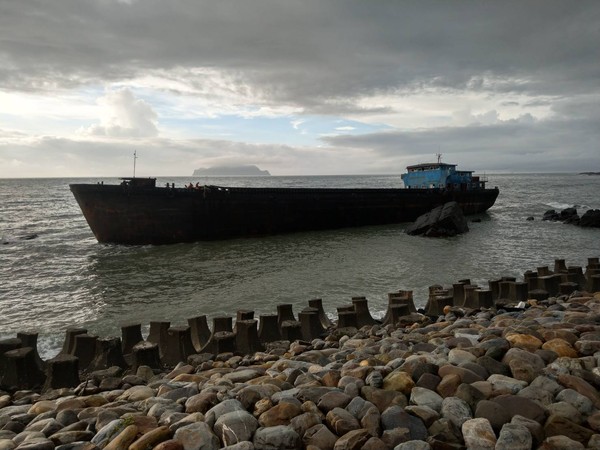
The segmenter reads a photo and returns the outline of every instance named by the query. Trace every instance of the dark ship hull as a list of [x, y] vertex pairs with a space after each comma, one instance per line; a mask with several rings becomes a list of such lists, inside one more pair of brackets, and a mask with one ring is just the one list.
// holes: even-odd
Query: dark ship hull
[[397, 223], [412, 221], [433, 208], [448, 201], [457, 201], [466, 215], [484, 212], [493, 205], [498, 195], [498, 189], [455, 190], [437, 189], [399, 189], [245, 188], [206, 186], [199, 189], [156, 187], [152, 185], [124, 183], [120, 185], [88, 184], [71, 184], [70, 188], [79, 204], [88, 223], [98, 241], [104, 243], [131, 244], [164, 244], [326, 229]]

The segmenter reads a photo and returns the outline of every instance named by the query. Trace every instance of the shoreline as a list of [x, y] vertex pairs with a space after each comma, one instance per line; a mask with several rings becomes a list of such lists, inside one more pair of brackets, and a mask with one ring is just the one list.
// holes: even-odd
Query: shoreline
[[[247, 449], [288, 448], [381, 449], [504, 448], [523, 449], [596, 448], [600, 447], [600, 265], [597, 258], [589, 258], [587, 269], [567, 267], [564, 260], [556, 260], [554, 270], [544, 266], [525, 273], [522, 281], [505, 277], [490, 281], [489, 288], [474, 288], [467, 279], [446, 287], [432, 285], [425, 315], [415, 311], [410, 290], [390, 295], [387, 319], [383, 324], [373, 322], [365, 298], [354, 297], [352, 305], [338, 308], [338, 327], [328, 327], [321, 303], [315, 300], [295, 318], [290, 305], [278, 305], [278, 314], [261, 315], [262, 331], [250, 311], [240, 311], [234, 328], [233, 318], [214, 318], [212, 334], [206, 325], [206, 317], [190, 319], [190, 327], [168, 327], [167, 322], [156, 322], [147, 341], [141, 342], [140, 323], [122, 327], [122, 338], [99, 339], [75, 328], [68, 330], [62, 355], [44, 363], [37, 355], [35, 333], [20, 333], [21, 341], [2, 339], [2, 384], [17, 387], [0, 393], [0, 449], [68, 450], [123, 449], [191, 450], [224, 448]], [[46, 390], [26, 389], [46, 383]], [[51, 375], [43, 380], [42, 370]]]

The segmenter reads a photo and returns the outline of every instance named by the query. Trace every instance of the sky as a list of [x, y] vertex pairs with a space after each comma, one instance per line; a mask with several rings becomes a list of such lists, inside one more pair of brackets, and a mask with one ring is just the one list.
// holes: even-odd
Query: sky
[[458, 164], [460, 169], [481, 172], [563, 172], [600, 171], [600, 1], [596, 0], [455, 0], [169, 0], [0, 0], [0, 178], [131, 176], [135, 150], [137, 176], [190, 176], [195, 168], [252, 164], [277, 175], [399, 174], [410, 164], [435, 161], [438, 152], [444, 162]]

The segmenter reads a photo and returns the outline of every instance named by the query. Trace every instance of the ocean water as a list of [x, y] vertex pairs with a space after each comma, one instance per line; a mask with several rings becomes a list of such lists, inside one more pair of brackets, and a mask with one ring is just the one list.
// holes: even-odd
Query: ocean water
[[[33, 330], [39, 333], [40, 354], [49, 359], [61, 348], [65, 328], [76, 325], [102, 337], [120, 336], [120, 324], [139, 322], [146, 333], [150, 320], [165, 320], [179, 326], [195, 315], [234, 315], [238, 309], [253, 309], [256, 315], [275, 312], [278, 303], [292, 303], [297, 314], [311, 298], [322, 298], [326, 310], [333, 318], [337, 306], [349, 304], [352, 296], [367, 296], [373, 316], [382, 316], [387, 303], [387, 293], [400, 289], [413, 289], [417, 306], [425, 306], [429, 284], [450, 284], [466, 277], [474, 283], [487, 286], [487, 281], [503, 275], [521, 277], [525, 270], [553, 264], [555, 258], [565, 258], [568, 265], [585, 265], [588, 257], [600, 257], [600, 229], [584, 229], [571, 225], [540, 221], [545, 210], [576, 206], [581, 214], [588, 208], [600, 209], [600, 177], [575, 174], [490, 174], [488, 186], [498, 186], [501, 193], [495, 205], [475, 223], [470, 223], [470, 233], [440, 240], [405, 235], [406, 224], [299, 233], [265, 237], [157, 246], [122, 246], [97, 243], [68, 188], [69, 183], [88, 182], [118, 183], [118, 179], [0, 179], [0, 338], [14, 337], [18, 331]], [[159, 178], [157, 183], [190, 183], [249, 186], [354, 187], [399, 187], [400, 176], [334, 176], [330, 177], [209, 178]]]

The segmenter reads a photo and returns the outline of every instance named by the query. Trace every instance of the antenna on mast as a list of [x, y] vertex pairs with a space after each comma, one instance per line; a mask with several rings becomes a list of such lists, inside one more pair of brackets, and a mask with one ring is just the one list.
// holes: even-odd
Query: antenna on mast
[[437, 163], [439, 164], [441, 163], [441, 159], [442, 155], [441, 153], [436, 153], [437, 159]]
[[137, 152], [138, 151], [134, 150], [133, 161], [133, 178], [135, 178], [136, 168]]

